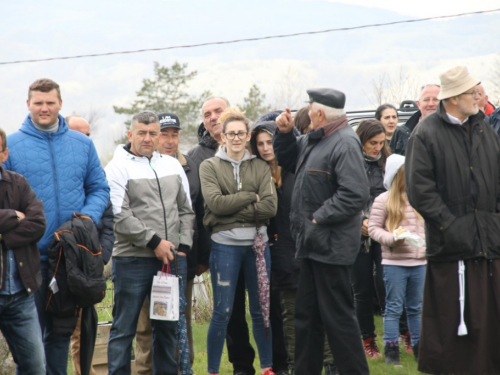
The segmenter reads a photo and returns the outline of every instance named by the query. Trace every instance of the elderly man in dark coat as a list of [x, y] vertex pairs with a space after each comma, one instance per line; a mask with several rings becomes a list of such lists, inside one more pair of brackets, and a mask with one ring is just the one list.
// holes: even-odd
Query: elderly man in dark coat
[[361, 212], [369, 197], [368, 183], [363, 163], [362, 150], [359, 138], [348, 125], [344, 109], [345, 96], [342, 92], [331, 89], [312, 89], [307, 91], [310, 98], [309, 113], [313, 130], [297, 139], [292, 131], [293, 123], [289, 108], [276, 119], [278, 129], [274, 138], [274, 150], [280, 166], [296, 175], [290, 218], [292, 232], [295, 236], [297, 250], [296, 258], [302, 259], [296, 306], [296, 340], [295, 371], [297, 375], [320, 375], [322, 368], [324, 337], [325, 331], [334, 357], [341, 374], [369, 374], [368, 368], [360, 337], [359, 327], [355, 315], [350, 280], [350, 270], [360, 247]]
[[479, 93], [477, 87], [480, 82], [469, 75], [467, 68], [458, 66], [440, 74], [441, 83], [440, 104], [437, 111], [422, 120], [410, 138], [406, 155], [406, 186], [410, 204], [425, 218], [428, 262], [424, 292], [419, 360], [419, 371], [435, 374], [500, 374], [500, 357], [497, 346], [500, 328], [500, 139], [484, 119], [484, 115], [478, 108]]

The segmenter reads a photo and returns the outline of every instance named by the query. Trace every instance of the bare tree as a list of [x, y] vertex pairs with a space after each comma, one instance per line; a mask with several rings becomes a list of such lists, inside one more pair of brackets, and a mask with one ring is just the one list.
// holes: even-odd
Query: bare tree
[[496, 107], [500, 105], [500, 54], [493, 60], [490, 79], [490, 86], [488, 90], [489, 101], [493, 103]]
[[289, 65], [280, 77], [279, 81], [276, 84], [274, 90], [274, 109], [284, 109], [285, 107], [289, 107], [293, 109], [299, 109], [304, 106], [303, 99], [307, 85], [306, 79], [304, 77], [298, 70]]
[[372, 93], [368, 94], [364, 92], [365, 96], [369, 99], [373, 106], [377, 107], [382, 104], [386, 103], [390, 103], [398, 107], [403, 100], [413, 100], [418, 97], [420, 86], [420, 79], [419, 75], [411, 73], [406, 69], [400, 66], [399, 72], [395, 76], [384, 73], [376, 79], [372, 79]]
[[98, 132], [99, 124], [100, 120], [105, 117], [105, 110], [101, 107], [97, 108], [91, 105], [87, 110], [76, 111], [74, 110], [70, 116], [76, 116], [83, 117], [89, 123], [90, 127], [91, 134], [95, 134]]

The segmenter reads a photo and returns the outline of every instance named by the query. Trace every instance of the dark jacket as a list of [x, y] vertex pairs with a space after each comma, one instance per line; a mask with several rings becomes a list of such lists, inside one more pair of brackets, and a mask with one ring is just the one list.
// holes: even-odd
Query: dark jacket
[[[295, 243], [290, 230], [290, 215], [293, 191], [295, 182], [295, 175], [283, 169], [281, 171], [281, 187], [276, 186], [278, 201], [278, 207], [276, 216], [270, 220], [270, 224], [267, 229], [270, 247], [271, 259], [272, 281], [272, 287], [276, 289], [297, 289], [300, 271], [300, 263], [295, 257], [296, 250]], [[256, 142], [258, 133], [263, 129], [272, 134], [276, 131], [276, 123], [273, 121], [257, 122], [252, 131], [252, 136], [250, 142], [252, 151], [257, 158], [261, 158], [258, 151]]]
[[[196, 225], [198, 232], [197, 245], [197, 264], [205, 265], [208, 266], [211, 247], [212, 246], [211, 233], [206, 230], [203, 224], [204, 208], [203, 196], [200, 192], [195, 211], [196, 215]], [[219, 144], [212, 138], [205, 128], [203, 123], [201, 123], [198, 130], [198, 136], [199, 144], [191, 149], [186, 155], [192, 160], [198, 168], [204, 160], [214, 157]]]
[[290, 215], [295, 178], [295, 175], [282, 169], [281, 179], [282, 177], [282, 184], [281, 189], [277, 187], [278, 203], [278, 210], [276, 216], [272, 218], [268, 230], [269, 243], [274, 245], [270, 246], [271, 256], [272, 284], [273, 288], [280, 289], [296, 289], [298, 286], [298, 282], [300, 274], [300, 261], [295, 259], [296, 247], [290, 228]]
[[[30, 294], [38, 289], [42, 281], [40, 270], [40, 257], [36, 242], [44, 235], [46, 227], [43, 205], [29, 185], [26, 179], [18, 173], [11, 172], [0, 166], [1, 177], [0, 184], [0, 233], [2, 237], [0, 247], [1, 251], [0, 266], [0, 290], [5, 289], [7, 258], [7, 249], [13, 250], [21, 279], [26, 290]], [[19, 222], [15, 210], [25, 214], [25, 218]]]
[[107, 264], [111, 257], [114, 243], [115, 239], [113, 227], [113, 221], [114, 217], [112, 203], [109, 201], [100, 221], [96, 226], [98, 233], [99, 237], [99, 241], [102, 247], [102, 253], [103, 261]]
[[490, 259], [500, 257], [500, 159], [500, 140], [485, 120], [482, 112], [469, 117], [470, 137], [465, 126], [451, 124], [448, 119], [443, 104], [439, 104], [438, 110], [421, 121], [409, 140], [406, 162], [406, 187], [410, 204], [424, 217], [426, 228], [427, 256], [429, 261], [453, 261], [481, 257]]
[[490, 124], [496, 133], [500, 136], [500, 107], [498, 108], [496, 108], [487, 118]]
[[421, 111], [419, 110], [410, 117], [404, 125], [397, 127], [390, 141], [389, 145], [393, 153], [399, 154], [404, 156], [410, 136], [413, 131], [420, 120], [421, 115]]
[[[352, 265], [357, 255], [360, 245], [361, 219], [360, 213], [367, 203], [369, 196], [368, 182], [363, 163], [362, 150], [359, 138], [349, 126], [344, 126], [325, 138], [323, 127], [298, 138], [291, 133], [281, 133], [277, 131], [274, 137], [274, 150], [280, 165], [287, 170], [295, 173], [295, 183], [290, 217], [292, 234], [296, 241], [298, 259], [311, 259], [319, 262], [336, 265]], [[313, 217], [318, 224], [312, 223]]]
[[365, 158], [364, 165], [365, 163], [365, 170], [367, 175], [370, 191], [370, 196], [368, 201], [363, 211], [364, 216], [369, 218], [369, 214], [374, 201], [376, 197], [386, 191], [386, 190], [383, 184], [384, 177], [384, 173], [379, 161], [369, 161]]
[[[182, 155], [178, 150], [177, 159], [181, 164], [188, 180], [193, 211], [195, 212], [197, 219], [199, 215], [203, 219], [203, 201], [201, 191], [198, 166], [194, 162], [192, 159], [185, 155]], [[187, 254], [188, 271], [187, 276], [188, 280], [194, 279], [196, 270], [198, 250], [198, 238], [199, 232], [195, 224], [192, 249]]]

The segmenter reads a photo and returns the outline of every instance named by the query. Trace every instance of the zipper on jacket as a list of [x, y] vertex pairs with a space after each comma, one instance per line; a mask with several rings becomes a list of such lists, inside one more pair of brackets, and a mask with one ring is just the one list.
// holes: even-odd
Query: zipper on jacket
[[52, 142], [53, 136], [54, 135], [50, 134], [48, 139], [52, 162], [54, 179], [55, 189], [54, 195], [56, 200], [56, 204], [57, 216], [59, 222], [61, 219], [60, 215], [59, 196], [58, 184], [56, 168], [56, 164], [54, 156], [53, 144]]
[[166, 211], [162, 196], [161, 188], [160, 184], [159, 179], [155, 170], [151, 163], [151, 160], [149, 160], [149, 165], [153, 171], [154, 172], [158, 187], [160, 199], [162, 206], [163, 210], [164, 222], [165, 236], [165, 240], [169, 241], [168, 240], [167, 223], [166, 215]]

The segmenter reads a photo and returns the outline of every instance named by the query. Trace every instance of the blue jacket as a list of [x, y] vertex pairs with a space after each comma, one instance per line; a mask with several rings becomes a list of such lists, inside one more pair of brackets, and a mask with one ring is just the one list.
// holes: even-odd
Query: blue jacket
[[90, 216], [95, 223], [99, 222], [109, 200], [109, 187], [92, 141], [86, 136], [78, 132], [70, 130], [63, 117], [59, 115], [59, 130], [54, 133], [45, 133], [36, 129], [31, 120], [31, 115], [28, 115], [18, 132], [13, 133], [7, 137], [9, 156], [4, 165], [6, 169], [14, 171], [22, 175], [26, 178], [38, 197], [43, 202], [47, 225], [45, 233], [38, 244], [42, 261], [47, 259], [47, 250], [55, 232], [59, 226], [71, 219], [74, 212], [79, 212]]

